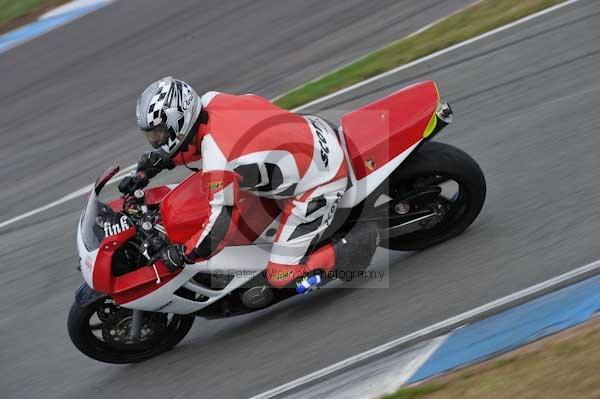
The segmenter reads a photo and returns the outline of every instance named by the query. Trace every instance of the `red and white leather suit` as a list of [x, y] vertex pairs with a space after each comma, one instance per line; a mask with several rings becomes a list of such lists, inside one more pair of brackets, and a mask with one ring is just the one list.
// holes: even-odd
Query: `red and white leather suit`
[[284, 200], [284, 207], [272, 249], [266, 277], [275, 287], [284, 287], [305, 273], [317, 268], [332, 270], [336, 261], [332, 245], [321, 246], [317, 251], [311, 252], [319, 237], [327, 227], [347, 186], [347, 167], [337, 134], [327, 122], [315, 116], [301, 116], [280, 108], [258, 95], [232, 95], [209, 91], [201, 99], [203, 109], [208, 115], [208, 123], [200, 124], [196, 136], [186, 152], [176, 155], [175, 161], [181, 163], [182, 157], [186, 162], [201, 157], [204, 189], [208, 195], [211, 208], [210, 217], [201, 229], [185, 245], [189, 254], [206, 259], [214, 255], [219, 249], [229, 227], [238, 190], [249, 190], [259, 196]]

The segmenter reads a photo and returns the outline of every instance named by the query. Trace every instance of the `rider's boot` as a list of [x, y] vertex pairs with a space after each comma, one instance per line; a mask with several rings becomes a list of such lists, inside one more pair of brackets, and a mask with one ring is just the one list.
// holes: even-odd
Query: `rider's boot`
[[[316, 250], [309, 255], [307, 261], [304, 263], [293, 265], [280, 264], [272, 262], [269, 262], [266, 272], [269, 283], [277, 288], [296, 288], [296, 292], [303, 293], [310, 290], [320, 284], [322, 281], [321, 277], [308, 281], [310, 277], [314, 277], [316, 271], [331, 272], [335, 267], [336, 257], [334, 247], [331, 243], [327, 243]], [[306, 289], [298, 288], [302, 286]]]
[[369, 265], [376, 249], [380, 242], [380, 227], [372, 222], [355, 225], [352, 230], [342, 237], [319, 248], [308, 257], [306, 264], [302, 266], [303, 277], [297, 280], [296, 293], [307, 293], [335, 277], [342, 272], [351, 279], [352, 274], [366, 269]]
[[381, 228], [375, 223], [361, 223], [354, 226], [349, 232], [339, 239], [334, 239], [333, 247], [335, 252], [335, 270], [349, 273], [359, 271], [363, 271], [369, 266], [375, 252], [380, 243]]

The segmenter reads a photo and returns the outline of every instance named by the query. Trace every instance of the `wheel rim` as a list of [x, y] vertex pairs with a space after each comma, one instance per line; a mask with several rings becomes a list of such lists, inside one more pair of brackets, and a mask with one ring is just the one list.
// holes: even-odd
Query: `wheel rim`
[[118, 352], [133, 355], [145, 356], [160, 349], [160, 344], [179, 327], [181, 315], [145, 312], [139, 337], [134, 337], [130, 335], [132, 311], [118, 306], [111, 298], [107, 298], [93, 306], [82, 321], [86, 336], [91, 343], [98, 349], [105, 352]]
[[[469, 208], [470, 198], [470, 194], [467, 185], [461, 182], [460, 178], [446, 174], [436, 173], [432, 172], [427, 174], [416, 176], [399, 184], [395, 185], [392, 200], [388, 205], [392, 214], [397, 213], [399, 209], [410, 212], [421, 211], [428, 210], [440, 214], [435, 221], [423, 225], [421, 230], [409, 233], [398, 237], [403, 239], [428, 235], [432, 237], [445, 232], [447, 226], [454, 224], [464, 216]], [[413, 191], [417, 191], [432, 187], [439, 187], [441, 190], [440, 194], [432, 201], [428, 201], [424, 203], [403, 203], [402, 198], [403, 194]], [[395, 226], [391, 221], [389, 227]]]

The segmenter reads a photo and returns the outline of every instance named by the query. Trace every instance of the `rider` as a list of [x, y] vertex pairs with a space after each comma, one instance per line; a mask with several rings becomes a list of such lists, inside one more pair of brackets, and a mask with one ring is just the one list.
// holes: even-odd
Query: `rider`
[[[328, 226], [348, 185], [348, 170], [337, 132], [327, 121], [315, 116], [303, 116], [281, 109], [262, 97], [255, 95], [232, 95], [211, 91], [199, 97], [189, 84], [171, 77], [165, 77], [147, 87], [137, 101], [137, 122], [156, 151], [144, 154], [138, 164], [136, 173], [122, 181], [118, 188], [126, 194], [147, 185], [148, 180], [164, 169], [171, 169], [176, 165], [201, 159], [203, 188], [209, 198], [210, 216], [199, 231], [183, 245], [167, 244], [160, 250], [160, 255], [168, 268], [173, 271], [185, 265], [208, 259], [220, 250], [235, 214], [235, 205], [238, 190], [249, 190], [258, 196], [283, 200], [284, 206], [267, 267], [266, 279], [275, 287], [285, 287], [302, 277], [306, 287], [306, 277], [316, 269], [332, 272], [336, 264], [357, 260], [355, 252], [349, 253], [346, 239], [336, 245], [329, 243], [316, 248], [319, 239]], [[373, 242], [377, 241], [377, 231], [371, 227], [364, 230], [358, 240], [363, 247], [366, 237]], [[359, 250], [368, 253], [368, 264], [377, 244]]]

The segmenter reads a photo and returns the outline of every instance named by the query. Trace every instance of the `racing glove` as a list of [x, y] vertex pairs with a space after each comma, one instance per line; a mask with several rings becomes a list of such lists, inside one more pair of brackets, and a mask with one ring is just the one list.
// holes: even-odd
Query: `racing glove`
[[144, 153], [137, 165], [137, 170], [134, 175], [126, 177], [121, 181], [118, 187], [121, 193], [128, 194], [133, 194], [138, 189], [142, 189], [148, 185], [150, 179], [154, 177], [164, 169], [172, 169], [176, 166], [174, 163], [162, 150]]
[[133, 175], [125, 177], [119, 184], [118, 187], [119, 191], [124, 194], [132, 194], [138, 189], [142, 189], [148, 185], [149, 179], [145, 173], [140, 171]]
[[166, 169], [172, 170], [175, 166], [175, 164], [165, 152], [161, 150], [144, 153], [141, 158], [137, 165], [137, 172], [144, 172], [147, 178], [150, 179], [154, 177], [163, 170]]
[[191, 264], [195, 262], [186, 255], [184, 246], [176, 244], [167, 244], [161, 248], [154, 258], [160, 258], [164, 263], [167, 268], [170, 272], [173, 272], [184, 267], [187, 264]]

